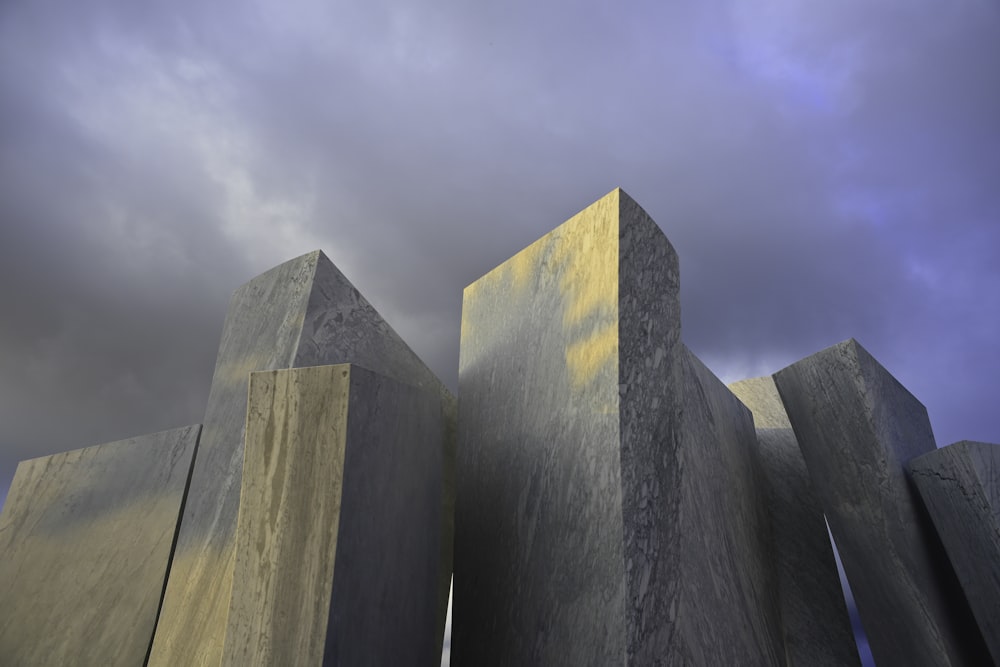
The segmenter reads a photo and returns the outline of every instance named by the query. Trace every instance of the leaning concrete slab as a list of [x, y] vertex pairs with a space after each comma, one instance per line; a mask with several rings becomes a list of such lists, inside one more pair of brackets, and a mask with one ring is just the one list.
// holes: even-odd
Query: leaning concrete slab
[[925, 454], [910, 461], [907, 468], [932, 519], [957, 575], [995, 664], [1000, 664], [1000, 445], [970, 441], [962, 441]]
[[234, 577], [223, 664], [234, 667], [282, 665], [391, 665], [423, 667], [441, 663], [435, 640], [438, 575], [443, 422], [439, 395], [407, 386], [352, 364], [251, 373], [242, 487]]
[[934, 532], [907, 480], [904, 466], [909, 460], [936, 448], [925, 407], [852, 338], [817, 353], [776, 373], [774, 378], [841, 557], [877, 665], [989, 665], [988, 655]]
[[452, 665], [784, 665], [769, 548], [768, 522], [755, 455], [756, 442], [750, 412], [681, 344], [677, 257], [670, 243], [649, 216], [622, 191], [617, 189], [465, 289], [462, 321]]
[[201, 426], [196, 425], [24, 461], [18, 467], [0, 518], [0, 663], [7, 665], [143, 665], [150, 646]]
[[771, 518], [784, 642], [788, 667], [828, 667], [860, 666], [860, 661], [821, 505], [812, 488], [809, 473], [772, 377], [765, 376], [732, 383], [727, 386], [752, 412], [759, 446], [760, 459], [766, 482], [766, 496]]
[[[207, 407], [202, 438], [171, 572], [149, 662], [153, 667], [174, 667], [178, 665], [216, 666], [221, 662], [230, 598], [243, 460], [243, 430], [245, 425], [249, 374], [254, 371], [353, 362], [397, 380], [439, 393], [443, 400], [446, 420], [454, 415], [454, 400], [430, 371], [321, 251], [316, 251], [276, 267], [239, 288], [230, 301]], [[445, 491], [442, 515], [442, 557], [438, 620], [439, 634], [443, 635], [450, 572], [451, 526], [449, 480], [453, 479], [454, 440], [443, 442]]]

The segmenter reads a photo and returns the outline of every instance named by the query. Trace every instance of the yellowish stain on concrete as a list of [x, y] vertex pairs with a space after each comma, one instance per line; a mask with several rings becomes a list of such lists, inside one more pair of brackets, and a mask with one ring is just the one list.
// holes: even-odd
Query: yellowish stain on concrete
[[[461, 337], [463, 347], [469, 352], [478, 347], [471, 344], [480, 333], [474, 325], [476, 318], [470, 315], [471, 308], [492, 307], [500, 294], [505, 309], [516, 310], [533, 290], [544, 289], [546, 276], [558, 276], [563, 334], [566, 344], [565, 361], [573, 389], [582, 389], [595, 379], [599, 371], [617, 358], [618, 277], [620, 190], [615, 189], [467, 287], [464, 292]], [[494, 295], [488, 304], [484, 299], [486, 294]]]
[[232, 581], [222, 664], [235, 666], [300, 664], [317, 665], [322, 663], [330, 603], [329, 584], [333, 579], [342, 494], [350, 372], [348, 365], [331, 365], [253, 373], [250, 381], [244, 471]]
[[618, 329], [617, 322], [613, 322], [604, 326], [586, 338], [579, 338], [567, 347], [565, 355], [572, 385], [574, 389], [582, 388], [595, 379], [598, 373], [605, 364], [617, 359], [618, 347]]

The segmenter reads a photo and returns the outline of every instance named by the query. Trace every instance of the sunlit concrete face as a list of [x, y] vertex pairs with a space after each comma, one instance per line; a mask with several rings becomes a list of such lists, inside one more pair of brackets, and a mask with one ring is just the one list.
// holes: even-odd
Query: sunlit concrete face
[[732, 383], [727, 386], [752, 412], [758, 441], [761, 466], [766, 482], [766, 495], [771, 521], [782, 629], [788, 666], [810, 667], [815, 666], [843, 667], [861, 665], [821, 505], [812, 488], [809, 473], [772, 377], [765, 376]]
[[724, 664], [781, 664], [783, 659], [769, 561], [769, 534], [754, 455], [756, 441], [749, 412], [680, 342], [678, 261], [672, 246], [650, 217], [622, 191], [615, 190], [465, 289], [461, 343], [455, 592], [453, 604], [452, 665], [525, 665]]
[[350, 364], [253, 373], [250, 380], [245, 456], [233, 583], [223, 663], [232, 667], [282, 665], [392, 665], [424, 667], [440, 661], [435, 626], [440, 546], [443, 424], [440, 393], [405, 385]]
[[835, 540], [876, 662], [891, 665], [989, 665], [989, 658], [941, 545], [921, 508], [903, 467], [909, 460], [935, 450], [935, 442], [925, 407], [852, 338], [797, 362], [773, 376]]
[[[240, 495], [249, 373], [256, 371], [351, 362], [409, 384], [437, 391], [441, 395], [446, 419], [454, 417], [454, 399], [412, 351], [353, 286], [319, 250], [273, 268], [237, 289], [231, 301], [224, 326], [204, 422], [204, 430], [178, 539], [176, 553], [150, 657], [150, 666], [165, 667], [180, 665], [214, 666], [221, 663], [232, 585], [237, 517]], [[451, 562], [451, 514], [445, 510], [442, 515], [441, 569], [436, 620], [443, 636]], [[452, 495], [449, 484], [453, 476], [454, 431], [447, 429], [442, 445], [445, 486], [441, 506], [450, 507]]]
[[201, 426], [191, 426], [24, 461], [19, 465], [0, 518], [0, 663], [11, 665], [143, 665], [151, 642], [189, 474]]
[[970, 441], [962, 441], [927, 453], [909, 462], [907, 468], [934, 523], [995, 663], [1000, 665], [1000, 445]]

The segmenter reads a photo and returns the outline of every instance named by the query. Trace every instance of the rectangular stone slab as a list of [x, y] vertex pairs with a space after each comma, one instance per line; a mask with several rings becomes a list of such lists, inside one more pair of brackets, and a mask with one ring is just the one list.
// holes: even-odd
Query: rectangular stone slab
[[970, 441], [962, 441], [927, 453], [910, 461], [907, 468], [934, 523], [995, 663], [1000, 665], [1000, 445]]
[[759, 446], [759, 453], [767, 489], [766, 495], [771, 518], [784, 642], [788, 666], [811, 667], [827, 666], [832, 667], [860, 666], [860, 661], [821, 505], [813, 490], [806, 465], [772, 377], [765, 376], [732, 383], [727, 386], [752, 413]]
[[223, 664], [232, 667], [283, 665], [392, 665], [421, 667], [440, 663], [435, 622], [437, 602], [443, 426], [440, 397], [350, 364], [251, 373], [242, 487], [234, 577]]
[[151, 643], [188, 480], [201, 426], [195, 425], [20, 462], [0, 518], [0, 665], [143, 665]]
[[925, 407], [852, 338], [790, 365], [773, 376], [839, 551], [877, 665], [989, 665], [987, 653], [935, 534], [908, 481], [903, 467], [909, 460], [936, 448]]
[[[442, 398], [446, 422], [454, 418], [454, 399], [422, 362], [320, 250], [313, 252], [275, 267], [236, 290], [227, 313], [208, 402], [198, 460], [193, 471], [189, 496], [180, 530], [174, 561], [149, 662], [154, 667], [189, 665], [208, 667], [220, 664], [227, 624], [243, 461], [243, 431], [245, 425], [249, 374], [254, 371], [354, 362], [391, 378], [438, 393]], [[445, 487], [441, 515], [441, 565], [437, 621], [440, 634], [443, 638], [451, 565], [451, 517], [454, 444], [453, 429], [442, 443]]]
[[668, 240], [648, 215], [622, 191], [617, 189], [465, 289], [462, 320], [452, 665], [497, 665], [784, 664], [770, 564], [768, 525], [754, 455], [756, 444], [750, 413], [680, 342], [677, 257]]

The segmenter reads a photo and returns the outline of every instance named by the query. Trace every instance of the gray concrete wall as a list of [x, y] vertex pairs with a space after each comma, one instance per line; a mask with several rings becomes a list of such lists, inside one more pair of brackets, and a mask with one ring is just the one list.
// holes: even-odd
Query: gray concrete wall
[[103, 667], [110, 665], [142, 665], [149, 650], [170, 562], [170, 555], [201, 428], [195, 425], [20, 462], [0, 518], [0, 664], [17, 667], [68, 665]]
[[1000, 665], [1000, 445], [970, 441], [962, 441], [927, 453], [910, 461], [906, 467], [934, 523], [995, 663]]
[[903, 470], [907, 461], [936, 448], [925, 407], [853, 339], [815, 353], [773, 375], [836, 543], [876, 662], [881, 666], [989, 665], [989, 658], [936, 536]]
[[580, 665], [783, 664], [776, 600], [773, 593], [768, 525], [754, 453], [756, 443], [749, 411], [680, 343], [677, 254], [651, 218], [625, 194], [617, 189], [465, 289], [461, 346], [455, 590], [452, 647], [452, 665]]
[[[254, 371], [340, 363], [356, 363], [392, 378], [441, 393], [447, 417], [454, 401], [442, 385], [374, 309], [319, 250], [273, 268], [238, 289], [231, 300], [223, 330], [204, 423], [199, 457], [193, 473], [189, 497], [150, 658], [153, 667], [184, 665], [220, 665], [229, 607], [243, 460], [243, 441], [249, 373]], [[450, 569], [450, 513], [443, 516], [439, 599], [437, 623], [443, 634]], [[449, 480], [453, 442], [443, 441], [445, 481]], [[441, 506], [450, 506], [452, 492], [446, 487]]]
[[860, 661], [821, 505], [813, 490], [806, 465], [772, 377], [765, 376], [732, 383], [727, 386], [752, 413], [759, 446], [759, 456], [766, 484], [766, 496], [772, 528], [774, 557], [777, 568], [777, 591], [780, 603], [784, 644], [788, 667], [833, 667], [860, 666]]
[[234, 576], [223, 664], [238, 667], [257, 665], [393, 665], [423, 667], [438, 664], [436, 616], [440, 543], [443, 423], [439, 393], [407, 386], [354, 365], [332, 365], [251, 374], [244, 465]]

